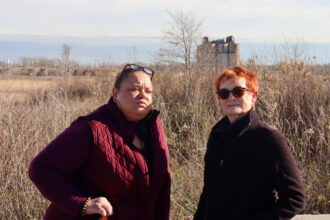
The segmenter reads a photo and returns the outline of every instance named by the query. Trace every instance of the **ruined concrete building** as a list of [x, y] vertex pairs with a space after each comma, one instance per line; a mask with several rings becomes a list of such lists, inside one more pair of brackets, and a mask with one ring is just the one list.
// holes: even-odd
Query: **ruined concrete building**
[[234, 42], [234, 36], [229, 36], [224, 39], [220, 39], [212, 41], [208, 41], [208, 37], [204, 37], [202, 44], [197, 47], [197, 60], [199, 64], [208, 66], [214, 68], [218, 71], [220, 71], [230, 66], [239, 65], [240, 59], [240, 45]]

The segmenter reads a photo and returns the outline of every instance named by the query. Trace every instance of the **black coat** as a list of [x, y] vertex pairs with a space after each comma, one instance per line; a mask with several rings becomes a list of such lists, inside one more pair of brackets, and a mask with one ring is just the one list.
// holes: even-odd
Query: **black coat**
[[220, 219], [225, 220], [269, 220], [290, 219], [295, 215], [303, 210], [305, 206], [305, 199], [304, 190], [294, 158], [290, 151], [288, 142], [282, 134], [265, 123], [259, 120], [255, 110], [251, 110], [249, 114], [232, 124], [230, 124], [227, 116], [221, 120], [213, 127], [208, 142], [205, 158], [204, 185], [194, 220], [216, 220]]

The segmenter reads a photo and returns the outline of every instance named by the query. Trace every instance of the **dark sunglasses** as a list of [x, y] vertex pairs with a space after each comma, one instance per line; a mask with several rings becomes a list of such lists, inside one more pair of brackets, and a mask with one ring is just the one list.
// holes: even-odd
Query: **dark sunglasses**
[[224, 100], [228, 98], [231, 92], [235, 98], [239, 98], [243, 96], [246, 90], [247, 91], [254, 91], [250, 89], [237, 86], [238, 87], [236, 87], [231, 90], [225, 89], [221, 89], [216, 92], [216, 93], [220, 98]]
[[146, 73], [151, 76], [151, 80], [153, 78], [154, 72], [151, 68], [147, 67], [140, 66], [135, 64], [126, 64], [122, 71], [117, 75], [116, 80], [124, 73], [128, 71], [132, 71], [130, 70], [137, 71], [142, 71]]

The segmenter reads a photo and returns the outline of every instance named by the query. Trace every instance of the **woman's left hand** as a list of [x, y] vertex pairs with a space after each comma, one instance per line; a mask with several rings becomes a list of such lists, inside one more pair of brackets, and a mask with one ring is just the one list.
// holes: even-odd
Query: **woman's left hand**
[[98, 198], [91, 199], [91, 200], [87, 202], [86, 207], [85, 214], [88, 215], [95, 214], [99, 214], [103, 216], [109, 216], [113, 215], [113, 208], [109, 201], [104, 197], [96, 197]]

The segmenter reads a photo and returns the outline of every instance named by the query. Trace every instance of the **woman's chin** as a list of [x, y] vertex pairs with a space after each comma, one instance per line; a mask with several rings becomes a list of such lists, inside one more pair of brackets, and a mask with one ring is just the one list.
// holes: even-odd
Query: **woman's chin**
[[237, 115], [238, 115], [242, 113], [242, 109], [237, 107], [233, 108], [226, 109], [225, 113], [227, 114], [225, 115], [234, 115], [232, 116]]
[[136, 111], [136, 115], [140, 117], [141, 117], [141, 119], [148, 115], [149, 111], [150, 113], [150, 108], [149, 108], [139, 107], [141, 108], [137, 108]]

